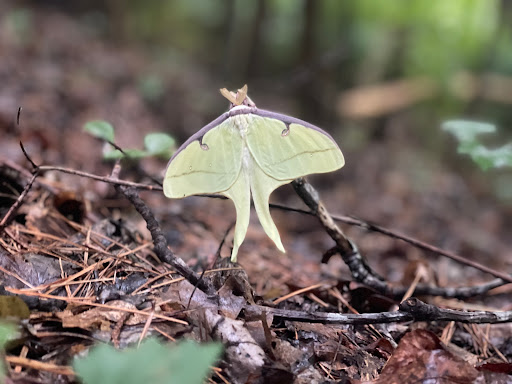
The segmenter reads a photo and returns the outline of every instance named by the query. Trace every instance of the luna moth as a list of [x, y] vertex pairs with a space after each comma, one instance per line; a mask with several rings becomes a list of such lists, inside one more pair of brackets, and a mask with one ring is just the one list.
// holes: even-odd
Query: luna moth
[[296, 179], [310, 174], [331, 172], [344, 166], [344, 158], [340, 149], [332, 137], [320, 128], [301, 120], [274, 112], [258, 109], [247, 95], [247, 85], [235, 94], [224, 89], [220, 91], [231, 103], [230, 109], [189, 138], [171, 157], [166, 170], [163, 185], [164, 195], [170, 198], [182, 198], [193, 195], [204, 194], [219, 194], [227, 197], [233, 201], [236, 211], [236, 222], [231, 260], [236, 261], [239, 248], [245, 237], [249, 225], [251, 196], [260, 222], [265, 232], [281, 252], [285, 252], [278, 230], [269, 212], [269, 196], [275, 189]]

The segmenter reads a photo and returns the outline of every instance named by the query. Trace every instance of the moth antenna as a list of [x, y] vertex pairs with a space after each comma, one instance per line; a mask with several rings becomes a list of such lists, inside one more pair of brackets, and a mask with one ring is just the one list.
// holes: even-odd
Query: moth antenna
[[232, 92], [227, 90], [226, 88], [222, 88], [221, 90], [220, 88], [220, 92], [231, 104], [236, 105], [236, 97], [235, 93]]
[[248, 87], [246, 83], [240, 90], [239, 88], [236, 94], [236, 105], [242, 105], [247, 97]]

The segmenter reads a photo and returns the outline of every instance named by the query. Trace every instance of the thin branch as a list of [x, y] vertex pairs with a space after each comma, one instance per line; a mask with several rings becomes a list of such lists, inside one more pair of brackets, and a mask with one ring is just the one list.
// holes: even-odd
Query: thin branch
[[164, 189], [160, 186], [132, 182], [111, 177], [107, 176], [101, 176], [77, 170], [64, 167], [54, 166], [40, 166], [39, 169], [41, 172], [48, 171], [56, 171], [75, 175], [89, 178], [95, 180], [115, 185], [130, 187], [145, 190], [150, 190], [161, 191]]
[[348, 314], [324, 312], [309, 312], [303, 311], [282, 309], [256, 305], [245, 305], [244, 310], [246, 319], [256, 319], [260, 318], [262, 313], [270, 314], [275, 317], [287, 320], [302, 322], [312, 322], [328, 324], [366, 324], [389, 323], [410, 321], [414, 319], [410, 314], [400, 311], [376, 313], [352, 314]]
[[[512, 282], [512, 277], [466, 259], [461, 256], [426, 243], [411, 237], [369, 222], [347, 216], [329, 215], [322, 204], [321, 211], [329, 216], [332, 220], [362, 227], [368, 230], [378, 232], [408, 243], [418, 248], [451, 258], [465, 265], [469, 265], [500, 278], [478, 286], [471, 287], [449, 288], [432, 287], [423, 285], [419, 285], [415, 291], [416, 294], [438, 295], [448, 297], [465, 298], [483, 294], [489, 290], [502, 285], [506, 282]], [[81, 176], [115, 185], [120, 185], [145, 190], [163, 191], [161, 186], [138, 183], [93, 174], [68, 168], [55, 166], [38, 166], [39, 171], [56, 171]], [[347, 251], [346, 257], [351, 264], [357, 275], [364, 276], [371, 275], [375, 283], [372, 287], [381, 289], [385, 283], [373, 273], [360, 256], [359, 252], [353, 252], [350, 240], [342, 241]], [[319, 195], [311, 186], [311, 192], [304, 193], [305, 199], [310, 199], [311, 211], [287, 207], [277, 204], [270, 204], [270, 207], [309, 215], [318, 215], [313, 210], [318, 210], [319, 201], [315, 202], [314, 194]], [[389, 286], [385, 291], [394, 296], [401, 296], [407, 288], [394, 288], [390, 291]], [[225, 196], [210, 195], [201, 195], [205, 197], [225, 199]], [[338, 235], [335, 229], [333, 234]], [[354, 253], [352, 258], [350, 252]]]
[[34, 182], [38, 175], [38, 172], [35, 172], [27, 184], [22, 192], [14, 203], [10, 208], [3, 218], [0, 223], [0, 232], [2, 232], [19, 208], [23, 202], [27, 194], [31, 188]]
[[18, 126], [19, 126], [20, 117], [22, 109], [21, 105], [19, 108], [18, 108], [16, 121]]
[[356, 218], [344, 216], [333, 216], [333, 219], [339, 221], [349, 224], [359, 226], [368, 230], [381, 233], [393, 238], [399, 239], [412, 245], [420, 249], [438, 254], [449, 258], [460, 263], [490, 274], [507, 282], [512, 282], [512, 275], [504, 273], [488, 267], [472, 260], [470, 260], [452, 252], [448, 251], [442, 249], [392, 230], [383, 227], [376, 224], [371, 223]]
[[[490, 290], [503, 285], [507, 283], [501, 279], [496, 279], [479, 285], [473, 286], [451, 287], [439, 287], [421, 284], [417, 285], [414, 291], [414, 295], [422, 295], [439, 296], [449, 298], [454, 298], [463, 299], [477, 296], [485, 294]], [[391, 287], [393, 297], [401, 297], [405, 294], [407, 287]]]
[[[485, 294], [490, 290], [508, 283], [500, 278], [476, 286], [454, 287], [438, 287], [420, 284], [416, 288], [414, 292], [417, 295], [428, 295], [462, 299]], [[356, 219], [348, 216], [332, 215], [332, 220], [365, 228], [370, 231], [379, 232], [411, 244], [416, 247], [424, 249], [421, 245], [424, 244], [432, 248], [428, 250], [443, 256], [446, 251], [422, 242], [413, 238], [374, 224], [370, 224], [362, 220]], [[314, 212], [297, 208], [293, 208], [278, 204], [270, 204], [270, 207], [287, 211], [314, 216], [316, 216]], [[338, 247], [334, 246], [323, 254], [322, 262], [325, 263], [333, 256], [338, 253]], [[392, 287], [392, 296], [397, 297], [401, 297], [406, 291], [407, 287]], [[466, 259], [458, 255], [461, 263], [465, 264]]]
[[354, 243], [348, 239], [340, 228], [336, 224], [321, 201], [318, 192], [305, 179], [301, 178], [292, 182], [293, 187], [298, 195], [317, 217], [328, 234], [335, 241], [338, 251], [342, 258], [349, 268], [354, 279], [379, 291], [389, 292], [389, 285], [370, 268], [365, 262]]
[[[311, 210], [310, 214], [315, 215], [335, 242], [340, 254], [350, 270], [354, 279], [377, 290], [385, 292], [394, 296], [399, 296], [406, 291], [402, 288], [392, 287], [381, 278], [375, 274], [365, 262], [355, 245], [346, 237], [341, 229], [335, 224], [333, 216], [330, 215], [320, 200], [318, 192], [308, 182], [303, 179], [297, 179], [292, 184], [297, 193], [305, 203]], [[406, 237], [396, 232], [390, 231], [380, 227], [352, 219], [352, 223], [381, 232], [402, 240], [406, 239], [417, 247], [441, 254], [451, 258], [461, 263], [471, 266], [484, 272], [491, 274], [500, 279], [475, 288], [464, 288], [457, 292], [452, 289], [448, 288], [451, 294], [460, 293], [462, 297], [472, 293], [479, 294], [503, 284], [504, 281], [512, 282], [512, 276], [492, 269], [473, 261], [470, 261], [460, 256], [450, 252], [444, 251], [414, 239]], [[415, 291], [417, 294], [430, 292], [443, 293], [447, 288], [442, 288], [423, 286], [418, 286]]]
[[246, 319], [256, 319], [263, 313], [271, 314], [275, 317], [287, 320], [303, 322], [314, 322], [328, 324], [372, 324], [417, 321], [454, 321], [468, 323], [475, 323], [479, 324], [486, 323], [492, 324], [510, 322], [512, 321], [512, 311], [463, 311], [440, 308], [430, 304], [427, 304], [415, 298], [410, 298], [400, 304], [399, 311], [375, 313], [349, 314], [334, 313], [328, 312], [309, 312], [303, 311], [282, 309], [256, 305], [245, 305], [244, 310]]
[[22, 151], [25, 157], [30, 163], [31, 164], [33, 169], [32, 173], [34, 173], [38, 168], [38, 164], [37, 166], [31, 158], [26, 151], [22, 142], [21, 140], [20, 143], [19, 142]]
[[401, 303], [399, 307], [400, 311], [406, 312], [412, 316], [415, 321], [453, 321], [467, 323], [483, 324], [484, 323], [503, 323], [512, 321], [512, 311], [464, 311], [440, 308], [434, 305], [428, 304], [421, 301], [416, 298], [412, 297]]
[[[32, 160], [28, 155], [21, 141], [20, 142], [20, 146], [24, 155], [31, 164], [33, 168], [32, 177], [26, 185], [21, 193], [0, 222], [0, 232], [2, 232], [19, 208], [23, 202], [25, 198], [39, 174], [39, 168]], [[21, 112], [21, 106], [18, 110], [18, 114], [17, 119], [19, 125], [19, 116]]]
[[[483, 285], [476, 294], [481, 294], [484, 286], [489, 286], [488, 290], [504, 284], [512, 282], [512, 276], [504, 274], [499, 271], [486, 267], [453, 252], [447, 251], [404, 234], [364, 220], [349, 216], [337, 215], [329, 215], [334, 221], [361, 227], [367, 230], [383, 234], [396, 239], [401, 240], [412, 245], [417, 248], [443, 256], [450, 258], [455, 261], [493, 275], [499, 278]], [[297, 208], [293, 208], [278, 204], [269, 204], [269, 207], [313, 216], [318, 216], [315, 212]], [[336, 253], [336, 246], [328, 251], [324, 257], [326, 261]]]
[[136, 189], [121, 185], [115, 185], [116, 190], [127, 198], [146, 222], [147, 227], [151, 234], [154, 246], [154, 251], [161, 261], [169, 264], [182, 276], [186, 278], [190, 283], [209, 295], [215, 295], [216, 290], [209, 280], [202, 279], [180, 258], [173, 253], [168, 246], [167, 241], [156, 219], [151, 211], [140, 197]]

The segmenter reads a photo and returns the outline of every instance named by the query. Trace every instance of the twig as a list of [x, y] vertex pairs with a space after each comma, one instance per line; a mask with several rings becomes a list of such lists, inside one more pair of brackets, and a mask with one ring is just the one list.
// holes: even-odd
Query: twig
[[0, 232], [2, 232], [6, 226], [10, 221], [23, 202], [27, 194], [31, 188], [34, 182], [38, 175], [38, 172], [35, 172], [27, 184], [22, 192], [14, 203], [10, 208], [3, 218], [0, 223]]
[[156, 219], [151, 211], [140, 197], [136, 189], [127, 187], [123, 185], [115, 185], [117, 191], [125, 196], [132, 204], [145, 221], [148, 229], [150, 231], [153, 241], [155, 253], [161, 261], [169, 264], [182, 276], [186, 278], [192, 285], [196, 286], [208, 295], [215, 295], [216, 290], [208, 280], [202, 280], [191, 268], [187, 266], [183, 260], [175, 255], [168, 247], [167, 241]]
[[487, 311], [475, 311], [471, 312], [439, 308], [433, 305], [427, 304], [415, 298], [410, 298], [400, 304], [399, 311], [375, 313], [347, 314], [324, 312], [309, 312], [293, 310], [289, 310], [256, 305], [246, 305], [244, 308], [246, 319], [256, 319], [264, 312], [279, 318], [293, 321], [306, 322], [315, 322], [329, 324], [371, 324], [401, 322], [412, 321], [454, 321], [466, 323], [475, 323], [479, 324], [486, 323], [503, 323], [512, 321], [512, 311], [495, 312]]
[[60, 375], [74, 376], [75, 374], [71, 366], [64, 366], [56, 365], [51, 363], [47, 363], [36, 360], [15, 356], [6, 356], [5, 358], [8, 363], [25, 367], [25, 368], [34, 369], [40, 371], [44, 371]]
[[[446, 287], [433, 287], [425, 285], [419, 285], [414, 292], [417, 294], [422, 294], [458, 298], [466, 298], [484, 294], [491, 289], [501, 286], [506, 282], [511, 282], [512, 278], [502, 273], [480, 265], [452, 252], [447, 251], [423, 242], [395, 231], [390, 230], [381, 226], [348, 216], [330, 215], [332, 220], [346, 223], [346, 224], [359, 226], [368, 230], [378, 232], [403, 241], [408, 243], [418, 248], [451, 258], [463, 264], [472, 266], [478, 269], [486, 268], [484, 271], [494, 275], [507, 278], [500, 278], [478, 286], [452, 288]], [[119, 185], [146, 190], [163, 191], [161, 186], [137, 183], [110, 177], [105, 177], [81, 171], [63, 167], [53, 166], [38, 166], [39, 171], [56, 171], [81, 176], [115, 185]], [[375, 285], [369, 285], [377, 289], [381, 289], [384, 282], [373, 273], [360, 256], [359, 252], [355, 252], [352, 258], [349, 253], [345, 255], [358, 275], [364, 276], [371, 275], [375, 281]], [[314, 211], [310, 211], [288, 207], [277, 204], [270, 204], [270, 207], [310, 215], [317, 215]], [[389, 286], [386, 290], [389, 294], [397, 297], [401, 296], [405, 293], [406, 288], [397, 287], [389, 291]], [[223, 196], [211, 195], [201, 195], [205, 197], [225, 199]], [[330, 256], [338, 251], [338, 246], [336, 246], [329, 255]], [[318, 207], [318, 203], [312, 198], [313, 208]], [[326, 208], [322, 206], [322, 212]], [[347, 238], [348, 243], [344, 244], [351, 244]], [[368, 283], [363, 280], [362, 283]]]
[[151, 190], [162, 191], [163, 189], [161, 186], [144, 184], [142, 183], [137, 183], [119, 179], [106, 176], [106, 177], [93, 174], [77, 170], [64, 167], [54, 166], [40, 166], [39, 169], [41, 172], [48, 171], [56, 171], [75, 175], [85, 177], [115, 185], [119, 185], [129, 187], [146, 190]]
[[[485, 294], [490, 290], [508, 283], [502, 279], [495, 279], [477, 286], [455, 287], [436, 287], [422, 284], [418, 285], [414, 292], [417, 295], [428, 295], [462, 299]], [[443, 256], [447, 252], [441, 249], [425, 243], [413, 238], [374, 224], [370, 224], [362, 220], [347, 216], [331, 215], [332, 220], [362, 227], [370, 231], [378, 232], [403, 241], [409, 243], [418, 248], [430, 251]], [[270, 204], [270, 207], [287, 211], [314, 216], [317, 216], [314, 212], [302, 209], [289, 207], [278, 204]], [[333, 256], [338, 253], [338, 247], [334, 246], [323, 254], [322, 261], [324, 264]], [[404, 287], [393, 287], [393, 296], [398, 297], [403, 296], [407, 289]], [[466, 259], [458, 254], [461, 263], [466, 264]], [[423, 247], [425, 244], [429, 249]]]
[[[420, 295], [424, 295], [439, 296], [449, 298], [455, 298], [462, 299], [482, 295], [492, 289], [503, 285], [506, 283], [501, 279], [496, 279], [489, 282], [474, 286], [456, 287], [438, 287], [421, 284], [416, 287], [413, 294]], [[404, 295], [406, 291], [406, 287], [393, 287], [393, 297], [399, 297]]]
[[[32, 177], [24, 188], [22, 192], [14, 203], [5, 215], [0, 223], [0, 232], [2, 232], [19, 208], [23, 202], [23, 201], [30, 190], [34, 182], [39, 174], [39, 168], [32, 160], [28, 155], [21, 141], [20, 142], [20, 146], [24, 155], [28, 160], [31, 164], [33, 168]], [[21, 106], [18, 111], [18, 116], [17, 118], [19, 123], [19, 115], [21, 111]]]
[[21, 105], [19, 108], [18, 108], [16, 121], [18, 126], [19, 126], [20, 116], [22, 109]]
[[413, 297], [408, 299], [401, 303], [399, 307], [400, 311], [409, 313], [413, 317], [415, 321], [440, 321], [440, 320], [479, 324], [488, 323], [497, 323], [512, 322], [512, 311], [464, 311], [440, 308], [430, 304], [425, 303]]
[[507, 282], [512, 282], [512, 276], [509, 274], [503, 273], [474, 261], [468, 259], [449, 251], [444, 250], [429, 244], [405, 235], [395, 231], [390, 230], [381, 226], [358, 219], [344, 216], [333, 216], [333, 219], [345, 222], [346, 224], [356, 225], [371, 231], [378, 232], [397, 239], [402, 240], [420, 249], [438, 254], [449, 258], [462, 264], [470, 266], [474, 268], [490, 274]]
[[317, 217], [331, 238], [335, 241], [340, 255], [349, 268], [353, 277], [358, 281], [380, 291], [389, 292], [389, 286], [383, 279], [377, 276], [365, 262], [354, 243], [349, 240], [338, 226], [334, 222], [332, 218], [320, 200], [318, 192], [306, 181], [302, 178], [292, 181], [293, 187], [299, 196]]
[[324, 312], [310, 312], [267, 307], [256, 305], [246, 305], [244, 308], [246, 319], [253, 319], [257, 320], [263, 312], [279, 318], [293, 321], [306, 322], [313, 322], [329, 324], [367, 324], [388, 323], [410, 321], [414, 319], [410, 314], [400, 311], [376, 313], [352, 314], [348, 314]]
[[37, 297], [41, 299], [49, 299], [62, 301], [75, 304], [92, 306], [95, 307], [104, 308], [110, 310], [124, 312], [146, 316], [152, 315], [156, 318], [167, 321], [184, 325], [188, 325], [188, 322], [186, 321], [156, 313], [152, 314], [149, 312], [132, 308], [128, 308], [95, 302], [93, 298], [89, 297], [78, 298], [74, 297], [60, 296], [28, 291], [11, 287], [5, 287], [5, 291], [18, 295], [23, 295], [31, 297]]
[[33, 169], [32, 173], [35, 173], [38, 169], [39, 168], [31, 158], [26, 151], [22, 142], [20, 140], [20, 144], [19, 142], [22, 151], [25, 157], [30, 163], [31, 164]]
[[[341, 230], [334, 222], [333, 218], [327, 211], [321, 202], [317, 191], [308, 183], [303, 179], [297, 179], [292, 184], [297, 193], [311, 210], [313, 214], [317, 216], [327, 232], [336, 243], [340, 254], [351, 271], [352, 275], [356, 280], [376, 289], [396, 296], [398, 292], [396, 288], [392, 288], [372, 271], [368, 265], [367, 265], [354, 244], [347, 238]], [[512, 282], [512, 276], [490, 268], [447, 251], [442, 251], [442, 255], [452, 258], [461, 263], [468, 265], [499, 278], [504, 281]], [[409, 238], [417, 246], [430, 251], [436, 252], [440, 249], [421, 242], [417, 240]], [[398, 233], [387, 230], [387, 234], [404, 240], [404, 236], [398, 237]], [[486, 287], [492, 286], [492, 288], [501, 285], [501, 282], [493, 281], [492, 284], [487, 284]], [[379, 227], [380, 232], [385, 233], [385, 229]], [[369, 224], [365, 223], [364, 227], [369, 228]], [[480, 286], [478, 291], [483, 290]], [[372, 226], [372, 228], [377, 228], [377, 226]], [[358, 223], [360, 226], [363, 222]], [[420, 287], [424, 289], [427, 287]]]

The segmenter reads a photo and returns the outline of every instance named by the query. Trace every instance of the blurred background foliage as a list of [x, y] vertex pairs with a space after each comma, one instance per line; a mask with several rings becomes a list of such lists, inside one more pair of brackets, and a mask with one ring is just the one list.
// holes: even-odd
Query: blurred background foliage
[[[340, 1], [336, 0], [179, 0], [150, 2], [141, 0], [78, 0], [73, 2], [54, 0], [43, 2], [23, 1], [5, 17], [22, 42], [31, 39], [31, 7], [35, 4], [57, 9], [72, 15], [92, 35], [119, 45], [135, 47], [144, 51], [150, 63], [134, 81], [144, 98], [160, 113], [168, 109], [175, 113], [199, 114], [202, 118], [191, 120], [205, 123], [227, 107], [215, 90], [222, 87], [237, 89], [247, 82], [251, 96], [259, 107], [287, 113], [322, 126], [334, 134], [345, 150], [363, 154], [369, 143], [391, 141], [440, 164], [448, 163], [475, 173], [480, 171], [468, 159], [457, 157], [455, 141], [439, 128], [444, 120], [452, 118], [470, 119], [494, 123], [499, 127], [498, 134], [490, 137], [488, 144], [497, 146], [509, 141], [512, 124], [510, 109], [512, 102], [512, 3], [505, 0], [389, 0], [385, 1], [363, 0]], [[494, 180], [495, 191], [506, 201], [512, 201], [512, 179], [506, 170], [495, 170], [483, 176]], [[181, 141], [192, 132], [169, 124], [169, 130]], [[187, 120], [173, 118], [170, 111], [166, 117], [170, 122]], [[195, 106], [181, 109], [183, 102]], [[169, 109], [169, 102], [178, 105]]]

